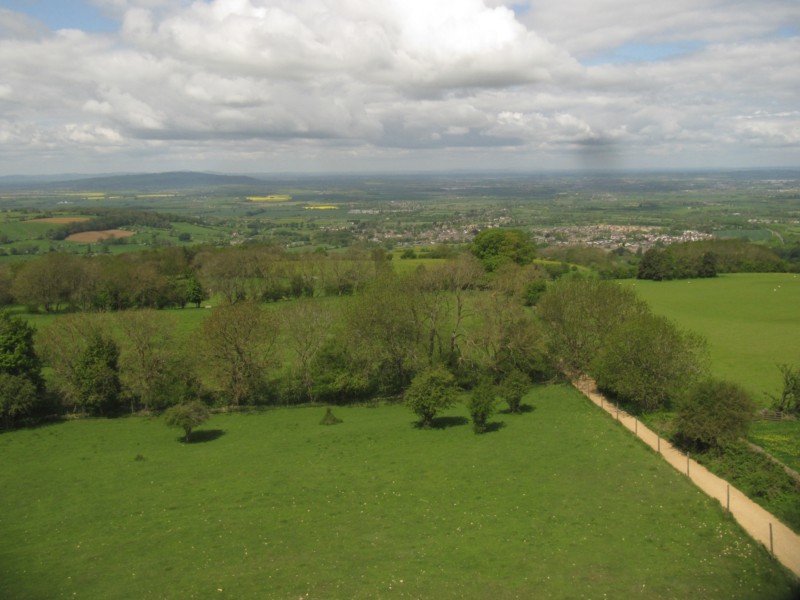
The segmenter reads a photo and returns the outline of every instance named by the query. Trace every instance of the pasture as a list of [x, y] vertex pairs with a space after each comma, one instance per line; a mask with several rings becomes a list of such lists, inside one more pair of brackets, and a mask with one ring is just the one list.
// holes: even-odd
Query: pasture
[[712, 372], [717, 376], [739, 383], [749, 391], [760, 406], [769, 406], [772, 402], [765, 394], [778, 394], [781, 388], [781, 377], [777, 364], [800, 364], [800, 275], [788, 273], [764, 274], [725, 274], [713, 279], [661, 281], [624, 280], [623, 284], [632, 286], [657, 314], [665, 315], [680, 325], [705, 337], [708, 341]]
[[412, 414], [402, 406], [334, 408], [343, 424], [321, 427], [322, 407], [280, 409], [248, 414], [217, 414], [198, 431], [194, 444], [178, 443], [181, 433], [154, 419], [81, 420], [0, 434], [0, 536], [0, 596], [7, 598], [600, 598], [790, 599], [798, 592], [797, 582], [739, 529], [724, 511], [570, 387], [535, 387], [525, 400], [531, 409], [521, 416], [497, 415], [495, 432], [474, 436], [461, 407], [450, 410], [435, 429], [425, 432], [412, 427]]

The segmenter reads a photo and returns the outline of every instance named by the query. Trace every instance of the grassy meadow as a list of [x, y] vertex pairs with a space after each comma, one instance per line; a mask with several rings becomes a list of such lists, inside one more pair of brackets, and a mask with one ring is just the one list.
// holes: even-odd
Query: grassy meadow
[[777, 364], [800, 364], [800, 275], [788, 273], [769, 274], [725, 274], [713, 279], [661, 281], [625, 281], [624, 285], [632, 285], [641, 297], [649, 303], [654, 312], [664, 315], [686, 328], [702, 335], [708, 340], [712, 372], [717, 376], [739, 383], [749, 391], [759, 405], [768, 406], [772, 403], [766, 394], [777, 395], [781, 388], [781, 376]]
[[343, 424], [321, 427], [322, 407], [281, 409], [248, 414], [217, 414], [196, 433], [196, 442], [186, 445], [157, 419], [81, 420], [0, 434], [0, 537], [0, 598], [619, 598], [790, 599], [799, 591], [796, 581], [740, 530], [731, 517], [569, 386], [535, 387], [525, 400], [531, 409], [521, 416], [497, 415], [494, 432], [474, 436], [461, 407], [452, 409], [430, 432], [413, 428], [411, 412], [401, 406], [335, 408]]

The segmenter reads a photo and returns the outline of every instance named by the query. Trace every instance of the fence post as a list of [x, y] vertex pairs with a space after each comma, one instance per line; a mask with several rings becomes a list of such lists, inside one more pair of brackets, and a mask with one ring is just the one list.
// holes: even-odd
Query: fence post
[[634, 422], [635, 424], [635, 433], [638, 437], [638, 419], [635, 418]]
[[770, 553], [773, 558], [774, 558], [773, 539], [773, 529], [771, 521], [769, 524], [770, 542]]
[[657, 434], [657, 450], [660, 454], [660, 434]]
[[689, 470], [690, 468], [690, 458], [689, 453], [687, 453], [686, 458], [686, 474], [688, 478], [690, 474]]
[[730, 486], [728, 483], [726, 490], [726, 509], [729, 513], [730, 511]]

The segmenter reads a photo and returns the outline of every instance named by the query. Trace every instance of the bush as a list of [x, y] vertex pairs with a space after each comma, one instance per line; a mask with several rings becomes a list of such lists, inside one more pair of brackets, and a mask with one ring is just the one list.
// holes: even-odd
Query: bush
[[187, 403], [174, 406], [165, 411], [163, 416], [166, 424], [171, 427], [183, 428], [185, 434], [185, 441], [189, 443], [192, 430], [208, 420], [210, 416], [208, 409], [201, 401], [193, 401]]
[[337, 424], [342, 423], [342, 420], [333, 415], [331, 407], [328, 407], [324, 416], [320, 422], [321, 425], [333, 425]]
[[496, 408], [496, 392], [495, 387], [488, 382], [482, 382], [472, 390], [471, 396], [467, 406], [472, 420], [475, 433], [484, 433], [487, 429], [488, 421], [494, 413]]
[[499, 394], [507, 403], [509, 412], [516, 414], [521, 412], [521, 401], [530, 388], [531, 384], [530, 378], [523, 372], [515, 369], [505, 375], [500, 384]]
[[452, 405], [456, 399], [456, 386], [454, 376], [442, 366], [428, 368], [414, 377], [405, 395], [405, 402], [419, 418], [419, 426], [423, 428], [430, 428], [438, 411], [445, 409]]
[[746, 436], [755, 410], [755, 404], [747, 392], [740, 386], [731, 382], [709, 378], [695, 385], [679, 403], [675, 423], [678, 439], [683, 444], [702, 448], [720, 448], [729, 446]]

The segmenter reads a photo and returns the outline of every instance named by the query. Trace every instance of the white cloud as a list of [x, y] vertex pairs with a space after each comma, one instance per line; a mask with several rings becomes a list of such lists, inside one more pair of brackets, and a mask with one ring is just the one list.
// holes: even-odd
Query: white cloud
[[[0, 9], [0, 63], [5, 67], [0, 89], [0, 156], [7, 159], [2, 170], [42, 164], [24, 152], [47, 150], [55, 172], [96, 152], [110, 170], [126, 160], [183, 161], [188, 169], [222, 160], [252, 171], [280, 159], [290, 164], [350, 164], [353, 169], [393, 160], [401, 167], [476, 161], [484, 166], [530, 163], [572, 166], [587, 152], [614, 152], [630, 166], [646, 165], [650, 155], [695, 164], [695, 152], [713, 150], [739, 164], [751, 160], [798, 164], [798, 116], [793, 112], [800, 93], [800, 37], [787, 28], [800, 23], [800, 8], [787, 0], [765, 0], [765, 11], [738, 0], [676, 0], [670, 4], [626, 0], [566, 0], [556, 3], [529, 3], [527, 10], [500, 0], [220, 0], [173, 2], [154, 0], [92, 0], [121, 23], [118, 34], [93, 35], [74, 30], [54, 32], [17, 13]], [[670, 44], [691, 40], [691, 51], [668, 59], [584, 66], [578, 60], [606, 54], [625, 44]]]

